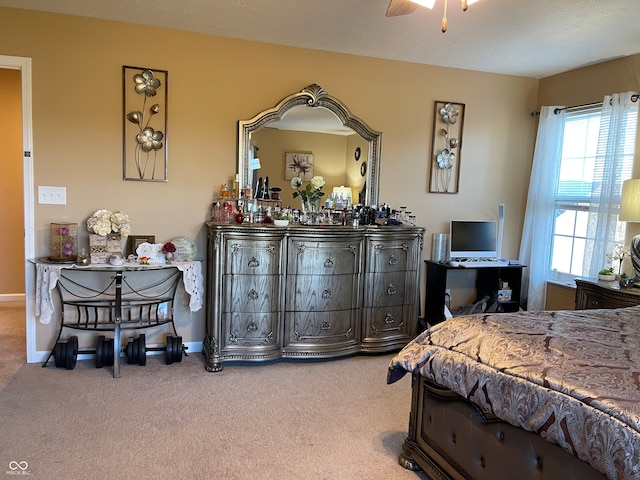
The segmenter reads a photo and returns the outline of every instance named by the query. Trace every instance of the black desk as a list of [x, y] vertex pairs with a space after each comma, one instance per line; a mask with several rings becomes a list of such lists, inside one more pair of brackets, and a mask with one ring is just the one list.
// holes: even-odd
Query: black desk
[[518, 311], [520, 307], [520, 299], [522, 280], [522, 271], [525, 265], [514, 265], [490, 267], [454, 267], [446, 263], [435, 262], [425, 259], [426, 267], [425, 319], [429, 325], [433, 325], [445, 319], [444, 311], [447, 276], [451, 270], [473, 270], [477, 272], [476, 279], [477, 298], [481, 298], [486, 295], [496, 295], [501, 281], [508, 282], [512, 293], [512, 301], [501, 301], [504, 310], [511, 312]]

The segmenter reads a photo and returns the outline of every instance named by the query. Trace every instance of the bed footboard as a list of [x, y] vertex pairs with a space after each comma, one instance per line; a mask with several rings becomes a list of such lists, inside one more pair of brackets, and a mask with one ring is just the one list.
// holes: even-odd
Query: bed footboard
[[602, 479], [607, 478], [586, 463], [536, 434], [513, 426], [500, 420], [487, 418], [471, 404], [455, 393], [432, 383], [415, 374], [412, 379], [412, 406], [410, 415], [409, 430], [399, 461], [403, 467], [413, 470], [422, 469], [434, 480], [453, 480], [543, 479], [571, 480]]

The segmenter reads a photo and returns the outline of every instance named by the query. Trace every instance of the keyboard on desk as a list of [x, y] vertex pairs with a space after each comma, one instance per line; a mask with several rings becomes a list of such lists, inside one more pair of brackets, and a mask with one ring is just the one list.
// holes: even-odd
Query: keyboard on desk
[[453, 259], [449, 260], [449, 265], [456, 267], [472, 268], [493, 267], [500, 267], [509, 265], [509, 261], [504, 259], [490, 258], [471, 258], [469, 259], [463, 258], [459, 259]]

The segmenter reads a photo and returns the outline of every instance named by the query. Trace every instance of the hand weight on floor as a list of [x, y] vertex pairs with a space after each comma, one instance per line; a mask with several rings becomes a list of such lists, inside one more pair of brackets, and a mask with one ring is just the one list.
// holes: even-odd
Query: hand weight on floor
[[113, 366], [114, 362], [114, 339], [107, 339], [103, 334], [98, 337], [96, 348], [95, 364], [96, 368], [101, 368], [104, 366]]
[[175, 337], [167, 334], [165, 347], [154, 347], [150, 348], [146, 347], [146, 339], [143, 333], [137, 338], [129, 338], [126, 348], [127, 364], [138, 364], [142, 366], [146, 365], [146, 352], [151, 351], [164, 351], [167, 365], [176, 362], [181, 362], [183, 353], [186, 348], [182, 344], [182, 336]]
[[63, 367], [70, 370], [75, 368], [77, 359], [78, 349], [78, 336], [71, 336], [67, 341], [58, 341], [54, 349], [54, 354], [55, 366], [59, 368]]

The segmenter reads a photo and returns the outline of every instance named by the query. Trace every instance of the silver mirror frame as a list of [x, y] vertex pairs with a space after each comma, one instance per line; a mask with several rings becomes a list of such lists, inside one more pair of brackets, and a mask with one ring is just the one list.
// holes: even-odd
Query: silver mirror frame
[[288, 110], [296, 106], [305, 105], [312, 107], [323, 107], [334, 113], [345, 126], [353, 130], [369, 143], [369, 149], [367, 161], [366, 191], [365, 200], [365, 205], [377, 205], [378, 201], [380, 159], [381, 153], [381, 141], [382, 133], [372, 129], [362, 120], [352, 115], [348, 108], [338, 99], [329, 95], [323, 88], [315, 83], [306, 87], [301, 91], [286, 97], [275, 106], [258, 114], [251, 119], [238, 121], [238, 169], [240, 185], [244, 187], [249, 175], [249, 156], [251, 133], [274, 121], [282, 119]]

